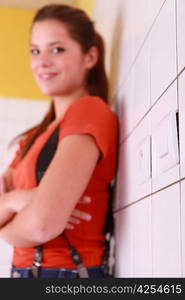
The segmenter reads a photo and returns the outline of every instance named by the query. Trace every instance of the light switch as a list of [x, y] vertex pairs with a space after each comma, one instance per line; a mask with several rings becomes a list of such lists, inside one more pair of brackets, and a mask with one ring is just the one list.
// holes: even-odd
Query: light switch
[[178, 180], [179, 178], [179, 155], [178, 132], [178, 121], [176, 115], [178, 111], [177, 98], [177, 81], [175, 81], [168, 89], [154, 106], [151, 111], [151, 118], [152, 128], [151, 132], [152, 138], [152, 191], [154, 192]]
[[156, 155], [157, 165], [161, 172], [166, 172], [170, 169], [177, 165], [179, 162], [178, 136], [177, 127], [176, 114], [176, 110], [170, 112], [159, 122], [153, 137], [155, 145], [156, 153], [153, 154]]
[[151, 152], [151, 117], [149, 113], [139, 125], [135, 131], [133, 135], [133, 146], [134, 160], [133, 164], [134, 182], [134, 198], [137, 200], [150, 194], [151, 194], [151, 184], [152, 178], [151, 159], [152, 161]]

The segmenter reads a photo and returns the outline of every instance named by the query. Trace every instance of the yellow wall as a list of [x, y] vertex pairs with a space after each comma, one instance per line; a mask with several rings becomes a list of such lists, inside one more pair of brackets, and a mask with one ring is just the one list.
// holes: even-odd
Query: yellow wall
[[[21, 98], [42, 99], [49, 100], [40, 91], [33, 79], [29, 65], [29, 50], [28, 46], [29, 38], [29, 30], [33, 16], [35, 12], [34, 10], [28, 10], [15, 8], [5, 7], [0, 7], [0, 40], [1, 44], [0, 49], [0, 97], [12, 97]], [[74, 5], [85, 10], [90, 16], [93, 11], [93, 6], [94, 0], [75, 0]]]
[[46, 98], [41, 94], [34, 81], [29, 67], [29, 50], [28, 46], [29, 36], [29, 29], [33, 15], [34, 15], [34, 11], [30, 10], [17, 9], [13, 8], [8, 8], [0, 7], [0, 39], [1, 43], [0, 52], [0, 96], [10, 97], [35, 98]]
[[89, 16], [91, 16], [93, 12], [94, 8], [94, 0], [75, 0], [74, 3], [74, 5], [86, 11]]

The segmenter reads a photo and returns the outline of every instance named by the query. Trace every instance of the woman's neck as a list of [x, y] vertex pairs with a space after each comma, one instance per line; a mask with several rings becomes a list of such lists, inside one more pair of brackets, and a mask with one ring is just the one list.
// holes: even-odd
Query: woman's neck
[[61, 119], [65, 114], [65, 113], [71, 104], [76, 101], [80, 98], [84, 97], [89, 95], [87, 91], [84, 90], [69, 96], [57, 96], [53, 98], [54, 103], [55, 117], [56, 115], [55, 120]]

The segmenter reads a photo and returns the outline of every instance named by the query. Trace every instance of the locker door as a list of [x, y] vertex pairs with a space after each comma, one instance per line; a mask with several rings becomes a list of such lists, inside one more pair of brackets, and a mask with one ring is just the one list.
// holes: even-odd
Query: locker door
[[179, 184], [176, 184], [167, 189], [157, 193], [152, 196], [152, 240], [153, 262], [153, 277], [182, 277], [181, 270], [180, 233], [180, 209], [179, 188]]
[[116, 277], [133, 277], [133, 257], [132, 252], [133, 248], [132, 243], [132, 207], [129, 207], [125, 209], [120, 211], [115, 214], [116, 222], [116, 264], [115, 269], [116, 273]]
[[185, 177], [185, 72], [183, 72], [180, 76], [178, 80], [179, 80], [179, 124], [180, 150], [180, 176], [181, 178]]
[[133, 273], [134, 277], [152, 277], [152, 258], [151, 235], [151, 197], [149, 197], [133, 205], [133, 216], [132, 220], [133, 226]]
[[184, 35], [185, 21], [185, 4], [184, 0], [178, 0], [177, 2], [176, 0], [177, 6], [177, 39], [178, 59], [178, 74], [185, 66], [185, 39]]
[[[152, 104], [154, 103], [174, 79], [176, 76], [176, 35], [175, 12], [175, 0], [171, 0], [165, 2], [161, 9], [159, 14], [153, 26], [151, 33], [151, 96]], [[154, 6], [155, 1], [150, 1]]]

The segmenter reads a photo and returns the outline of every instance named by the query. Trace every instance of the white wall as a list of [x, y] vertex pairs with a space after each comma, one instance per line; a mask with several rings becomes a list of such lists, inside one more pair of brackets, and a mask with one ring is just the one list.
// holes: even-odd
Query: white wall
[[[97, 28], [105, 37], [106, 44], [108, 48], [107, 55], [107, 69], [110, 73], [114, 70], [112, 87], [112, 96], [115, 102], [120, 125], [119, 157], [116, 190], [115, 208], [116, 230], [116, 277], [185, 277], [185, 148], [185, 71], [185, 39], [184, 35], [185, 17], [185, 0], [96, 0], [96, 10], [94, 16]], [[179, 127], [176, 118], [177, 112], [179, 116]]]

